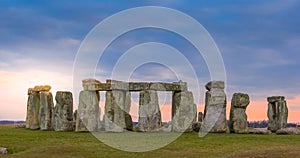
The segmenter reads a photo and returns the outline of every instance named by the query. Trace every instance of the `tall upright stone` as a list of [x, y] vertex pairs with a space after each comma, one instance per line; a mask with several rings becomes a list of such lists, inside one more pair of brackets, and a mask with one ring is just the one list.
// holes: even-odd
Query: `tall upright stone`
[[40, 127], [39, 119], [40, 115], [39, 116], [40, 102], [40, 96], [39, 92], [32, 91], [34, 90], [29, 88], [28, 93], [27, 109], [26, 124], [26, 128], [33, 129], [39, 129]]
[[208, 132], [221, 133], [226, 132], [227, 127], [226, 114], [226, 106], [227, 102], [226, 99], [226, 95], [224, 91], [225, 85], [223, 81], [212, 81], [208, 83], [205, 86], [208, 91], [206, 92], [205, 101], [204, 118], [200, 131], [203, 132]]
[[52, 118], [54, 106], [52, 93], [50, 92], [40, 92], [40, 107], [39, 111], [40, 117], [39, 124], [40, 122], [40, 130], [52, 130], [53, 128], [52, 122]]
[[230, 118], [229, 126], [231, 134], [232, 133], [247, 133], [248, 131], [248, 127], [247, 118], [246, 109], [250, 102], [249, 96], [247, 94], [239, 93], [234, 93], [231, 101]]
[[157, 91], [151, 90], [144, 90], [140, 92], [139, 105], [139, 111], [138, 130], [141, 131], [145, 132], [150, 131], [155, 131], [159, 129], [162, 125], [161, 114], [158, 102], [158, 96]]
[[73, 100], [72, 93], [67, 91], [57, 91], [55, 96], [56, 104], [54, 109], [53, 120], [53, 127], [55, 131], [73, 131], [74, 129], [73, 124], [74, 126], [73, 115]]
[[111, 90], [113, 91], [108, 91], [106, 92], [105, 113], [104, 117], [105, 131], [110, 132], [122, 132], [125, 130], [132, 130], [133, 127], [132, 122], [131, 116], [129, 115], [131, 100], [131, 96], [129, 91], [119, 90]]
[[100, 121], [100, 108], [99, 106], [100, 96], [98, 91], [93, 91], [83, 90], [85, 91], [81, 91], [79, 97], [79, 103], [77, 112], [76, 129], [77, 132], [90, 131], [97, 131], [101, 128]]
[[180, 91], [178, 92], [173, 92], [172, 101], [172, 131], [177, 132], [192, 132], [193, 130], [193, 123], [195, 123], [196, 119], [197, 111], [192, 92], [186, 91]]
[[269, 120], [268, 125], [268, 129], [272, 131], [272, 132], [276, 132], [279, 129], [284, 128], [287, 126], [288, 110], [286, 102], [284, 96], [273, 96], [267, 98], [268, 102], [268, 118]]

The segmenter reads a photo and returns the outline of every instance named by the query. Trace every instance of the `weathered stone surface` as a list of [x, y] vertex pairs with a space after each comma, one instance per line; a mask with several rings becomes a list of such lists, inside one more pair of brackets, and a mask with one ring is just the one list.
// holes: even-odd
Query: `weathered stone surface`
[[33, 88], [28, 88], [28, 92], [27, 90], [28, 93], [26, 94], [31, 95], [29, 94], [33, 93]]
[[40, 130], [51, 130], [53, 129], [52, 122], [52, 117], [54, 108], [53, 97], [51, 92], [40, 92], [40, 107], [39, 111], [40, 117], [39, 124], [40, 122]]
[[270, 134], [273, 133], [269, 130], [265, 128], [255, 128], [253, 129], [248, 131], [249, 134]]
[[7, 148], [0, 147], [0, 155], [4, 155], [7, 154]]
[[203, 122], [203, 114], [204, 113], [200, 112], [198, 114], [198, 122]]
[[229, 124], [230, 132], [233, 133], [247, 133], [248, 131], [248, 127], [247, 118], [246, 109], [250, 102], [249, 96], [247, 94], [239, 93], [234, 93], [231, 101], [230, 118]]
[[105, 127], [105, 131], [110, 132], [122, 132], [126, 129], [127, 130], [133, 130], [132, 118], [129, 114], [131, 102], [131, 97], [130, 92], [126, 91], [118, 90], [114, 90], [112, 91], [107, 91], [106, 94], [105, 112], [104, 121]]
[[297, 128], [289, 127], [291, 128], [283, 128], [276, 131], [276, 134], [281, 135], [299, 135], [300, 134], [300, 130]]
[[193, 95], [192, 92], [186, 91], [182, 91], [184, 92], [175, 92], [173, 93], [172, 102], [172, 131], [177, 132], [189, 132], [193, 131], [193, 123], [195, 122], [196, 118], [197, 111], [196, 106], [194, 103]]
[[40, 94], [37, 92], [33, 92], [28, 96], [27, 107], [26, 125], [26, 128], [33, 129], [39, 129], [39, 119], [40, 99]]
[[200, 131], [205, 133], [206, 132], [216, 132], [214, 133], [226, 132], [227, 127], [226, 114], [226, 103], [227, 103], [226, 99], [226, 95], [223, 89], [224, 87], [224, 82], [220, 81], [212, 81], [212, 82], [207, 83], [206, 88], [210, 90], [206, 92], [205, 102], [204, 117], [204, 118]]
[[98, 81], [94, 79], [85, 79], [87, 80], [83, 80], [83, 86], [84, 90], [97, 91], [110, 91], [114, 90], [131, 91], [153, 90], [158, 91], [187, 91], [187, 83], [182, 81], [170, 83], [158, 82], [127, 82], [112, 80], [106, 80], [106, 83], [101, 83]]
[[283, 96], [277, 96], [273, 97], [269, 97], [268, 100], [269, 101], [273, 101], [268, 103], [268, 120], [269, 118], [268, 125], [268, 129], [272, 131], [272, 132], [276, 132], [278, 129], [285, 128], [287, 124], [288, 113], [288, 109], [285, 101]]
[[38, 92], [43, 92], [41, 91], [45, 92], [49, 92], [51, 90], [51, 86], [49, 85], [38, 85], [40, 86], [35, 86], [33, 89], [33, 91]]
[[82, 85], [84, 89], [84, 90], [89, 91], [96, 91], [98, 90], [101, 83], [99, 83], [101, 82], [95, 79], [86, 79], [82, 81]]
[[142, 132], [153, 131], [157, 131], [162, 125], [160, 108], [159, 107], [158, 100], [158, 96], [157, 91], [149, 90], [145, 90], [147, 91], [142, 91], [140, 92], [139, 109], [138, 131], [144, 131]]
[[272, 102], [285, 101], [285, 97], [283, 96], [271, 96], [273, 97], [268, 97], [267, 100], [268, 102]]
[[224, 89], [225, 88], [225, 84], [224, 81], [210, 81], [212, 82], [208, 82], [205, 86], [205, 88], [209, 91], [212, 89]]
[[75, 130], [73, 128], [73, 99], [72, 94], [71, 92], [61, 91], [57, 91], [55, 96], [56, 104], [54, 109], [53, 120], [53, 129], [56, 131], [71, 131]]
[[76, 130], [77, 132], [90, 131], [97, 131], [101, 128], [100, 121], [100, 110], [99, 105], [100, 97], [99, 92], [95, 91], [87, 91], [83, 90], [85, 91], [81, 91], [79, 97], [79, 104], [77, 114], [78, 112], [76, 123]]

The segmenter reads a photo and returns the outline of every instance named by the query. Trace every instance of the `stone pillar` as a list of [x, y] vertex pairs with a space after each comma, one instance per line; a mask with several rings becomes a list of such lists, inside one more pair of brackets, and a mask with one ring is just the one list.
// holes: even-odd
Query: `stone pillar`
[[212, 132], [219, 133], [226, 132], [227, 127], [226, 114], [226, 95], [224, 91], [225, 85], [223, 81], [212, 81], [208, 83], [205, 86], [208, 91], [206, 92], [205, 101], [204, 118], [200, 131], [203, 132]]
[[196, 106], [194, 103], [194, 100], [192, 92], [187, 91], [183, 91], [181, 92], [173, 92], [172, 101], [172, 131], [177, 132], [192, 132], [193, 130], [193, 123], [195, 123], [197, 111]]
[[138, 127], [138, 131], [144, 131], [142, 132], [151, 131], [157, 131], [162, 125], [161, 114], [158, 102], [158, 96], [157, 91], [151, 90], [144, 90], [140, 92], [139, 105], [139, 114]]
[[26, 124], [26, 128], [33, 129], [38, 129], [40, 128], [39, 117], [40, 100], [40, 96], [39, 92], [33, 91], [34, 90], [30, 88], [29, 90], [28, 88], [28, 94], [27, 109]]
[[53, 129], [56, 131], [72, 131], [74, 130], [73, 111], [73, 99], [72, 94], [71, 92], [63, 91], [57, 91], [55, 96], [56, 104], [54, 109], [53, 120]]
[[202, 123], [203, 121], [203, 114], [204, 113], [200, 112], [198, 114], [198, 122]]
[[52, 93], [50, 92], [40, 92], [40, 107], [39, 111], [40, 115], [40, 130], [52, 130], [53, 128], [52, 122], [52, 118], [54, 106]]
[[85, 91], [81, 91], [79, 97], [79, 104], [77, 112], [76, 129], [77, 132], [92, 131], [97, 131], [101, 128], [100, 121], [100, 110], [99, 106], [100, 96], [98, 91], [89, 91], [83, 90]]
[[106, 92], [105, 113], [104, 117], [105, 131], [110, 132], [122, 132], [127, 129], [128, 130], [132, 130], [133, 127], [132, 122], [131, 116], [129, 115], [131, 100], [131, 96], [129, 91], [119, 90], [114, 90], [112, 91], [108, 91]]
[[250, 102], [249, 96], [247, 94], [239, 93], [234, 93], [231, 101], [230, 118], [229, 126], [231, 134], [232, 133], [247, 133], [248, 131], [248, 127], [247, 118], [246, 109]]
[[288, 110], [284, 96], [271, 96], [273, 97], [268, 97], [267, 99], [269, 103], [268, 104], [268, 118], [269, 120], [268, 125], [268, 129], [272, 131], [272, 132], [276, 132], [279, 129], [284, 128], [287, 126]]

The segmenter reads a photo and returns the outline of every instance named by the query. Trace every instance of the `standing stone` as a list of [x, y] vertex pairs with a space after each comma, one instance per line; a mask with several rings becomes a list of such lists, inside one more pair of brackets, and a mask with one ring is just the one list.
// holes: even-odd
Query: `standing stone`
[[105, 113], [104, 117], [105, 131], [110, 132], [122, 132], [126, 129], [128, 130], [132, 130], [133, 128], [132, 120], [130, 115], [129, 115], [131, 100], [131, 96], [129, 91], [118, 90], [114, 90], [112, 91], [108, 91], [106, 92]]
[[212, 81], [208, 83], [205, 86], [208, 91], [206, 92], [205, 103], [204, 118], [203, 123], [200, 130], [202, 132], [210, 132], [221, 133], [226, 132], [227, 127], [226, 114], [226, 95], [224, 91], [225, 86], [223, 81]]
[[145, 131], [143, 132], [150, 131], [157, 131], [162, 125], [161, 114], [158, 102], [158, 96], [157, 91], [151, 90], [145, 90], [140, 92], [139, 109], [138, 132], [139, 131]]
[[99, 106], [100, 96], [98, 91], [85, 91], [85, 90], [80, 92], [79, 101], [78, 111], [77, 112], [78, 114], [76, 122], [76, 130], [77, 132], [88, 131], [98, 131], [100, 128], [100, 110]]
[[54, 124], [53, 127], [55, 131], [71, 131], [75, 130], [73, 128], [73, 99], [72, 94], [71, 92], [61, 91], [57, 91], [55, 96], [56, 104], [54, 109], [53, 124]]
[[239, 93], [234, 93], [231, 101], [230, 120], [229, 124], [230, 132], [233, 133], [247, 133], [248, 131], [248, 125], [247, 120], [246, 109], [250, 102], [249, 97], [247, 94]]
[[202, 123], [203, 121], [203, 114], [204, 113], [200, 112], [198, 114], [198, 122]]
[[50, 92], [40, 92], [40, 108], [39, 112], [40, 116], [40, 130], [51, 130], [53, 129], [52, 122], [52, 118], [54, 106], [52, 93]]
[[196, 104], [195, 106], [192, 92], [186, 91], [182, 91], [184, 92], [173, 92], [172, 103], [172, 131], [177, 132], [189, 132], [193, 131], [193, 123], [195, 123], [197, 111], [196, 108]]
[[30, 93], [28, 97], [27, 106], [26, 126], [26, 128], [33, 129], [39, 129], [40, 124], [39, 123], [39, 118], [40, 100], [40, 96], [39, 92], [30, 91]]
[[288, 110], [286, 102], [284, 96], [275, 96], [271, 97], [268, 97], [267, 99], [269, 103], [268, 104], [268, 118], [269, 120], [268, 125], [268, 129], [272, 131], [272, 132], [276, 132], [279, 129], [284, 128], [287, 126]]

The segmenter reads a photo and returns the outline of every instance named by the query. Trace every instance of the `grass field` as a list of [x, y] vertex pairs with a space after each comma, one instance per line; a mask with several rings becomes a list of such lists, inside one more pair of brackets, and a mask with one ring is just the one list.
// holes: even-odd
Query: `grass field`
[[[168, 145], [160, 149], [147, 152], [127, 152], [115, 149], [108, 146], [98, 140], [90, 133], [61, 132], [45, 131], [35, 131], [22, 128], [15, 129], [8, 125], [0, 125], [0, 147], [4, 147], [8, 148], [8, 154], [1, 157], [31, 157], [41, 157], [45, 158], [52, 157], [74, 157], [78, 158], [85, 157], [115, 157], [119, 158], [128, 157], [132, 158], [137, 157], [167, 157], [171, 158], [176, 157], [228, 157], [269, 157], [273, 158], [280, 157], [291, 157], [295, 158], [300, 157], [300, 135], [277, 135], [273, 134], [269, 135], [227, 134], [209, 134], [203, 138], [199, 138], [197, 133], [186, 133], [180, 136], [179, 138]], [[108, 136], [114, 137], [121, 133], [104, 133]], [[135, 141], [130, 139], [128, 136], [128, 141]], [[122, 133], [126, 135], [131, 133]]]

